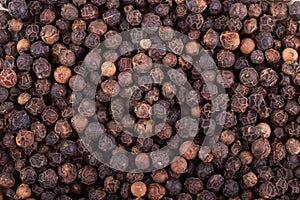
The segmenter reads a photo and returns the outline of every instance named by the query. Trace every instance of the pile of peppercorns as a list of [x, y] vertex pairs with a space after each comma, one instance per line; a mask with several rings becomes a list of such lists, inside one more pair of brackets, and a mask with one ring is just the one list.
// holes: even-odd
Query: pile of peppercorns
[[[298, 52], [300, 45], [300, 1], [288, 4], [289, 0], [278, 1], [268, 0], [87, 0], [0, 0], [0, 81], [0, 199], [55, 200], [89, 199], [94, 200], [140, 199], [161, 200], [200, 200], [229, 199], [242, 200], [261, 199], [295, 200], [300, 198], [300, 68]], [[99, 141], [98, 148], [107, 152], [114, 143], [121, 148], [139, 154], [133, 162], [139, 169], [147, 169], [154, 160], [165, 162], [164, 154], [152, 158], [145, 154], [169, 144], [182, 124], [180, 107], [177, 101], [185, 101], [189, 106], [190, 115], [201, 120], [194, 141], [172, 143], [172, 149], [182, 155], [168, 166], [149, 173], [137, 171], [124, 172], [130, 163], [120, 152], [114, 152], [109, 164], [123, 170], [115, 170], [100, 162], [88, 151], [78, 133], [83, 132], [95, 141]], [[181, 44], [174, 42], [175, 50], [184, 49], [183, 56], [154, 47], [155, 38], [147, 38], [140, 41], [140, 49], [117, 58], [120, 53], [131, 50], [131, 42], [124, 42], [117, 34], [134, 28], [149, 28], [158, 30], [159, 40], [168, 41], [172, 39], [174, 30], [180, 32], [196, 42]], [[86, 79], [93, 80], [94, 76], [80, 75], [80, 68], [86, 56], [103, 41], [113, 39], [105, 44], [108, 51], [102, 52], [100, 71], [103, 77], [95, 95], [96, 110], [90, 109], [92, 103], [83, 99], [75, 116], [73, 106], [81, 97], [72, 91], [89, 91], [90, 86]], [[214, 58], [219, 72], [208, 69], [200, 73], [189, 63], [198, 52], [200, 43], [207, 54]], [[117, 103], [112, 104], [111, 99], [116, 91], [126, 97], [129, 85], [136, 80], [144, 83], [142, 87], [135, 89], [129, 103], [129, 114], [121, 112], [125, 103], [116, 98]], [[149, 84], [149, 78], [158, 82], [164, 79], [159, 67], [152, 68], [152, 63], [162, 64], [176, 70], [175, 80], [161, 84]], [[181, 92], [181, 97], [175, 97], [174, 87], [182, 84], [186, 79], [194, 90]], [[130, 128], [138, 133], [149, 135], [154, 129], [160, 130], [157, 135], [145, 138], [136, 138], [123, 128]], [[210, 117], [212, 113], [212, 102], [220, 107], [228, 109], [220, 114], [214, 122]], [[163, 118], [166, 112], [166, 123], [157, 124], [154, 128], [149, 116]], [[220, 137], [216, 137], [209, 127], [223, 125], [223, 130]], [[88, 118], [93, 112], [97, 112], [97, 120], [101, 125], [89, 122]], [[132, 68], [142, 74], [149, 71], [150, 76], [132, 77]], [[108, 133], [109, 137], [101, 138], [98, 133], [100, 129]], [[205, 137], [209, 138], [211, 146], [201, 146]], [[218, 84], [225, 88], [227, 94], [219, 94]], [[90, 96], [90, 92], [83, 92], [83, 96]], [[188, 131], [179, 135], [184, 138]], [[211, 82], [209, 88], [205, 81]], [[187, 121], [186, 127], [191, 127]]]

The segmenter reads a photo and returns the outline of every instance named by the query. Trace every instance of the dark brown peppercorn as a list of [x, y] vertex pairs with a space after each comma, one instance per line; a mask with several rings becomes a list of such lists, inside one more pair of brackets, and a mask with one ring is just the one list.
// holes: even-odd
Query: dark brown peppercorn
[[45, 9], [40, 15], [40, 22], [42, 22], [44, 24], [50, 24], [55, 20], [56, 16], [55, 17], [55, 12], [49, 9]]
[[81, 15], [84, 20], [90, 21], [94, 19], [98, 18], [99, 14], [98, 9], [98, 7], [93, 4], [85, 4], [81, 10]]
[[287, 123], [288, 119], [288, 114], [283, 110], [275, 110], [271, 115], [271, 119], [272, 123], [273, 123], [277, 126], [283, 126]]
[[166, 191], [164, 187], [157, 183], [151, 183], [148, 188], [148, 192], [147, 197], [151, 200], [156, 200], [156, 199], [158, 200], [163, 198], [166, 192]]
[[58, 170], [58, 174], [62, 181], [63, 182], [68, 184], [74, 181], [77, 177], [77, 169], [75, 165], [70, 163], [65, 163], [65, 164], [59, 167]]
[[44, 58], [40, 58], [38, 59], [33, 62], [33, 66], [32, 66], [35, 73], [38, 78], [41, 79], [48, 78], [50, 76], [51, 72], [51, 66], [49, 62]]
[[264, 138], [261, 138], [253, 142], [252, 146], [251, 147], [251, 151], [256, 158], [261, 159], [268, 157], [271, 151], [271, 147], [268, 141]]
[[59, 55], [59, 60], [62, 65], [70, 67], [71, 66], [75, 64], [76, 57], [74, 53], [70, 50], [62, 50]]
[[274, 40], [272, 34], [268, 32], [261, 32], [257, 34], [255, 38], [256, 40], [257, 48], [260, 50], [265, 50], [269, 49], [273, 46], [274, 42]]
[[38, 41], [34, 43], [33, 43], [30, 48], [30, 52], [33, 57], [36, 58], [41, 57], [46, 58], [49, 54], [49, 47], [42, 41]]
[[78, 18], [78, 9], [73, 5], [69, 3], [68, 4], [64, 4], [61, 9], [61, 13], [60, 13], [63, 18], [70, 21], [74, 20]]
[[4, 172], [0, 174], [0, 186], [4, 188], [10, 188], [14, 186], [15, 184], [15, 179], [13, 175], [13, 174], [6, 172]]
[[269, 199], [274, 198], [276, 194], [276, 189], [273, 183], [269, 182], [264, 182], [266, 183], [262, 183], [259, 187], [259, 190], [258, 191], [260, 196], [264, 198]]
[[245, 68], [240, 71], [239, 78], [242, 84], [243, 84], [248, 87], [252, 87], [257, 85], [258, 83], [258, 75], [257, 71], [253, 68], [249, 67], [247, 67]]
[[57, 185], [58, 181], [58, 177], [56, 173], [51, 169], [46, 169], [48, 170], [43, 171], [39, 176], [38, 180], [41, 186], [46, 189], [50, 189], [55, 187]]
[[112, 9], [110, 10], [109, 10], [103, 13], [102, 17], [105, 22], [108, 26], [114, 26], [120, 23], [121, 17], [121, 13], [116, 9]]
[[261, 85], [266, 87], [270, 87], [274, 86], [277, 82], [278, 78], [277, 71], [276, 73], [273, 69], [269, 68], [265, 68], [267, 69], [262, 70], [260, 74], [260, 83]]
[[217, 55], [218, 66], [224, 68], [228, 68], [234, 65], [235, 61], [235, 56], [231, 51], [223, 49], [224, 50], [219, 51]]

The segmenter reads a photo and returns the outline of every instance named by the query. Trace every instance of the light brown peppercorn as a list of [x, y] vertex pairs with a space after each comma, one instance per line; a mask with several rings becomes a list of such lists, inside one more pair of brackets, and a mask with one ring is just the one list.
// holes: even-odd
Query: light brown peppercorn
[[243, 54], [249, 55], [248, 54], [252, 53], [252, 52], [255, 48], [255, 43], [253, 39], [249, 38], [245, 38], [241, 41], [240, 50]]
[[264, 122], [262, 122], [256, 125], [256, 126], [259, 130], [260, 135], [264, 138], [269, 138], [271, 134], [271, 130], [270, 126], [266, 123]]
[[291, 139], [288, 139], [285, 145], [286, 145], [286, 148], [289, 154], [294, 155], [296, 155], [300, 153], [300, 141], [294, 138], [289, 138]]
[[207, 8], [207, 4], [206, 0], [186, 0], [186, 5], [189, 11], [190, 10], [192, 12], [197, 13], [201, 13]]
[[142, 39], [141, 41], [140, 39], [140, 44], [141, 48], [145, 49], [146, 50], [147, 50], [151, 47], [152, 43], [150, 39]]
[[33, 132], [26, 130], [20, 130], [17, 135], [16, 138], [16, 144], [22, 148], [26, 148], [30, 146], [34, 143], [34, 136]]
[[190, 42], [189, 42], [185, 45], [186, 53], [192, 56], [197, 56], [199, 54], [200, 50], [200, 46], [197, 42], [193, 41], [192, 41]]
[[203, 37], [203, 40], [202, 40], [205, 46], [210, 47], [208, 48], [214, 49], [216, 48], [219, 42], [219, 35], [215, 30], [211, 29], [209, 29]]
[[250, 151], [244, 150], [246, 151], [242, 151], [239, 155], [239, 158], [242, 164], [245, 165], [252, 163], [253, 159], [253, 156]]
[[141, 197], [145, 195], [147, 191], [147, 187], [146, 187], [145, 183], [144, 183], [140, 181], [136, 182], [131, 185], [131, 192], [134, 196], [139, 197]]
[[41, 30], [40, 34], [41, 38], [45, 43], [49, 45], [53, 45], [54, 43], [58, 41], [59, 37], [59, 32], [57, 28], [55, 26], [51, 25], [47, 25], [45, 26], [41, 29]]
[[97, 35], [101, 36], [107, 31], [107, 27], [106, 23], [102, 20], [101, 19], [97, 19], [93, 21], [89, 24], [88, 29], [88, 30], [90, 33], [99, 34]]
[[30, 49], [30, 41], [26, 39], [22, 39], [18, 41], [17, 46], [18, 47], [16, 47], [19, 54], [23, 54], [24, 53]]
[[178, 158], [174, 158], [173, 162], [171, 163], [171, 167], [170, 165], [172, 171], [177, 174], [181, 174], [186, 172], [187, 168], [187, 161], [182, 157], [176, 157]]
[[59, 83], [64, 84], [68, 83], [69, 80], [72, 75], [71, 69], [68, 67], [64, 66], [60, 66], [56, 68], [54, 72], [54, 79]]
[[82, 31], [86, 30], [87, 26], [86, 20], [85, 22], [83, 19], [76, 19], [72, 24], [72, 31], [78, 30]]
[[27, 184], [21, 183], [23, 184], [19, 185], [16, 191], [16, 198], [19, 199], [28, 199], [31, 195], [31, 189], [29, 185]]
[[230, 130], [226, 130], [222, 131], [222, 132], [220, 136], [220, 141], [227, 145], [229, 145], [233, 143], [235, 139], [235, 132]]
[[23, 25], [22, 21], [16, 19], [12, 19], [8, 21], [9, 30], [14, 32], [18, 32], [22, 30], [23, 26]]
[[116, 67], [114, 63], [109, 61], [104, 62], [101, 66], [101, 75], [104, 76], [110, 77], [113, 76], [116, 72]]
[[199, 145], [198, 145], [191, 141], [187, 141], [183, 143], [180, 147], [179, 151], [180, 153], [185, 159], [190, 160], [191, 160], [197, 157], [199, 150]]
[[31, 96], [29, 93], [25, 92], [23, 93], [22, 93], [19, 95], [17, 100], [20, 105], [24, 105], [30, 100]]
[[281, 60], [281, 56], [279, 51], [272, 48], [265, 51], [265, 57], [267, 61], [271, 64], [273, 64], [277, 63]]
[[220, 41], [222, 45], [225, 49], [232, 50], [233, 50], [237, 49], [240, 44], [240, 38], [238, 33], [236, 32], [224, 31], [226, 32], [223, 32], [220, 36]]
[[298, 53], [295, 49], [291, 48], [288, 48], [284, 49], [282, 53], [282, 57], [285, 62], [294, 62], [298, 61]]
[[257, 184], [258, 180], [257, 176], [252, 172], [248, 172], [247, 174], [243, 175], [243, 180], [244, 184], [248, 187], [253, 187]]

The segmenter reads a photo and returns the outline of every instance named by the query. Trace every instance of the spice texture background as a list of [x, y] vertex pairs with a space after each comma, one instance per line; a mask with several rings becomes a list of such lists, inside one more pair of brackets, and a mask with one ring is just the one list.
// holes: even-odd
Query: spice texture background
[[[300, 46], [300, 2], [254, 0], [50, 0], [0, 0], [0, 199], [57, 200], [115, 200], [120, 199], [181, 200], [232, 199], [239, 200], [262, 199], [295, 200], [300, 199], [300, 67], [298, 54]], [[168, 151], [154, 153], [166, 146]], [[130, 152], [136, 156], [131, 158], [124, 152]]]

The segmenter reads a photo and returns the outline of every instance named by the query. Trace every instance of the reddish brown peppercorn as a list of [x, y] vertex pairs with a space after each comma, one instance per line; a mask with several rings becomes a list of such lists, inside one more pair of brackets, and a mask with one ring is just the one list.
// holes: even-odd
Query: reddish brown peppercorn
[[17, 135], [16, 138], [16, 144], [22, 148], [26, 148], [30, 146], [34, 143], [34, 136], [33, 132], [25, 130], [20, 130]]
[[11, 88], [16, 85], [17, 81], [17, 74], [13, 71], [15, 70], [11, 69], [7, 68], [9, 69], [3, 69], [0, 73], [0, 85], [6, 88]]
[[139, 197], [141, 197], [145, 195], [147, 191], [147, 189], [145, 183], [139, 181], [134, 183], [131, 186], [131, 192], [134, 196]]
[[178, 157], [176, 158], [175, 158], [171, 164], [171, 166], [170, 166], [173, 172], [179, 174], [185, 173], [187, 169], [187, 161], [182, 157]]
[[253, 39], [249, 38], [246, 38], [242, 40], [240, 47], [240, 51], [244, 54], [248, 55], [248, 54], [252, 53], [252, 52], [255, 48], [255, 43]]
[[224, 48], [229, 50], [233, 50], [237, 49], [240, 43], [240, 38], [238, 33], [234, 32], [224, 31], [226, 32], [224, 32], [220, 35], [220, 39], [221, 43]]
[[64, 84], [68, 83], [69, 80], [72, 75], [71, 69], [68, 67], [64, 66], [60, 66], [56, 68], [54, 72], [54, 79], [59, 83]]

